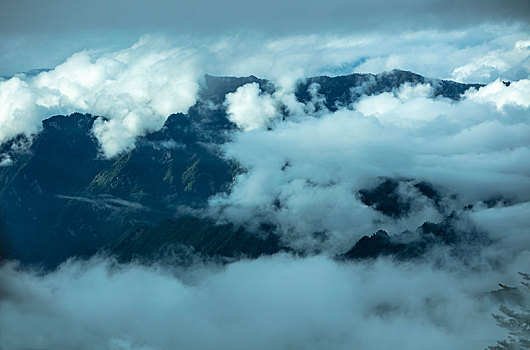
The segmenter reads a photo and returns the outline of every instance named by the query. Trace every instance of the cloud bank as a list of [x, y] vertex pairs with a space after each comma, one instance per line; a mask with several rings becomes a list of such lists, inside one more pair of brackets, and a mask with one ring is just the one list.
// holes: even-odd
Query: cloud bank
[[156, 266], [118, 265], [106, 259], [95, 258], [87, 262], [67, 262], [54, 272], [43, 276], [8, 263], [0, 269], [1, 286], [0, 307], [0, 344], [7, 349], [17, 348], [92, 349], [215, 349], [222, 348], [245, 349], [283, 349], [292, 348], [325, 349], [378, 349], [391, 347], [414, 349], [459, 349], [482, 348], [505, 336], [489, 315], [496, 309], [484, 292], [494, 288], [499, 279], [506, 283], [518, 280], [513, 266], [524, 266], [530, 258], [527, 254], [519, 260], [505, 266], [503, 274], [486, 269], [472, 274], [463, 271], [449, 272], [421, 264], [395, 264], [383, 259], [367, 264], [340, 264], [320, 256], [303, 259], [285, 255], [233, 263], [221, 269], [199, 268], [183, 273]]
[[184, 112], [195, 103], [201, 75], [191, 50], [169, 47], [159, 40], [144, 37], [129, 48], [115, 52], [101, 53], [86, 51], [76, 53], [54, 69], [33, 76], [27, 75], [18, 75], [0, 83], [0, 143], [21, 133], [29, 137], [40, 129], [42, 120], [56, 114], [67, 114], [78, 111], [103, 116], [94, 123], [93, 132], [101, 145], [103, 154], [110, 158], [125, 150], [133, 148], [137, 136], [160, 129], [169, 115], [178, 112]]
[[[270, 130], [260, 129], [245, 130], [234, 135], [234, 141], [223, 146], [226, 156], [239, 162], [247, 171], [237, 176], [229, 193], [217, 195], [210, 200], [210, 209], [215, 217], [220, 215], [236, 222], [269, 222], [280, 228], [286, 242], [296, 249], [315, 251], [326, 249], [338, 254], [362, 236], [383, 229], [395, 234], [405, 230], [414, 230], [426, 221], [439, 222], [453, 210], [461, 211], [466, 205], [503, 197], [511, 203], [527, 203], [530, 199], [530, 169], [526, 160], [530, 158], [530, 80], [522, 79], [507, 86], [498, 80], [478, 90], [469, 90], [459, 102], [441, 97], [433, 98], [432, 85], [404, 85], [391, 92], [365, 97], [333, 113], [329, 111], [289, 115]], [[404, 178], [433, 184], [446, 200], [441, 204], [423, 196], [412, 187], [400, 189], [402, 198], [410, 197], [414, 206], [407, 216], [399, 218], [389, 217], [366, 205], [359, 197], [359, 190], [376, 186], [380, 178]], [[227, 98], [228, 109], [245, 101], [234, 94]], [[313, 234], [323, 231], [328, 237], [325, 242]], [[521, 216], [530, 214], [527, 210]]]

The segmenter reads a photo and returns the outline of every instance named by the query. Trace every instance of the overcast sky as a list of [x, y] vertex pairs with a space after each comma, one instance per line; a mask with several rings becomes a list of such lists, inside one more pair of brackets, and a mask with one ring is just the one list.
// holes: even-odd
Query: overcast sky
[[194, 1], [176, 1], [156, 0], [148, 2], [136, 0], [96, 1], [85, 2], [58, 0], [53, 1], [3, 0], [0, 5], [0, 75], [7, 75], [36, 68], [53, 67], [75, 52], [83, 49], [104, 48], [124, 48], [135, 42], [140, 35], [147, 33], [159, 33], [176, 38], [184, 37], [197, 39], [214, 38], [224, 35], [247, 35], [254, 38], [266, 38], [313, 34], [356, 34], [366, 32], [382, 32], [391, 33], [422, 30], [435, 30], [442, 31], [471, 28], [481, 25], [515, 25], [527, 30], [530, 13], [530, 2], [518, 0], [459, 1], [421, 0], [391, 1], [387, 0], [365, 1], [279, 1], [245, 1], [239, 0], [217, 1], [202, 0]]
[[0, 29], [4, 34], [71, 32], [99, 29], [142, 30], [174, 30], [189, 33], [217, 33], [221, 30], [256, 29], [272, 33], [326, 31], [341, 31], [381, 29], [422, 29], [426, 27], [443, 28], [466, 27], [486, 21], [528, 20], [530, 5], [529, 1], [513, 0], [460, 1], [452, 0], [416, 0], [394, 1], [385, 0], [365, 1], [340, 0], [336, 1], [283, 1], [279, 0], [265, 1], [245, 1], [239, 0], [217, 1], [204, 0], [192, 1], [174, 1], [158, 0], [150, 1], [128, 0], [77, 2], [65, 0], [46, 1], [8, 0], [1, 2]]

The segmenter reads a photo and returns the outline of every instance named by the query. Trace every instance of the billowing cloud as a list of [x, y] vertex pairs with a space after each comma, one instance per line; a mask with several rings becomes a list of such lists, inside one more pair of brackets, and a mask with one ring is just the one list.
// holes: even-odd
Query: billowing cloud
[[383, 348], [432, 349], [457, 349], [484, 348], [505, 336], [489, 315], [497, 309], [486, 294], [499, 282], [515, 284], [517, 267], [528, 266], [529, 258], [527, 253], [506, 265], [502, 274], [486, 267], [472, 274], [461, 269], [451, 272], [435, 269], [425, 264], [395, 264], [385, 260], [368, 263], [338, 263], [323, 257], [299, 258], [283, 255], [233, 263], [221, 269], [212, 266], [177, 272], [158, 266], [118, 265], [108, 260], [95, 258], [87, 262], [69, 261], [54, 272], [43, 275], [8, 264], [0, 268], [1, 293], [0, 298], [0, 344], [7, 349], [17, 348], [90, 349], [220, 349], [280, 349], [293, 348], [316, 349], [379, 349]]
[[137, 136], [160, 129], [170, 113], [185, 112], [195, 102], [201, 76], [195, 62], [194, 53], [189, 50], [169, 47], [160, 41], [144, 37], [131, 47], [123, 50], [105, 53], [85, 51], [76, 53], [54, 69], [33, 76], [19, 75], [0, 83], [0, 142], [20, 134], [30, 136], [39, 130], [41, 120], [57, 113], [87, 112], [104, 117], [97, 120], [92, 131], [100, 143], [105, 156], [112, 157], [123, 151], [133, 147]]
[[239, 127], [245, 130], [257, 130], [266, 128], [281, 117], [278, 112], [275, 105], [276, 103], [271, 96], [261, 93], [258, 83], [251, 83], [240, 87], [234, 92], [226, 95], [225, 105], [227, 109], [228, 118]]
[[[384, 35], [378, 32], [359, 34], [318, 34], [278, 37], [279, 38], [230, 36], [192, 40], [183, 38], [174, 41], [153, 37], [144, 37], [127, 49], [108, 51], [83, 51], [76, 53], [52, 70], [19, 75], [0, 81], [0, 142], [22, 133], [29, 135], [38, 132], [41, 120], [56, 113], [85, 112], [99, 115], [106, 118], [96, 121], [93, 131], [100, 142], [105, 156], [111, 157], [134, 146], [136, 136], [159, 129], [169, 114], [184, 111], [194, 104], [202, 72], [221, 75], [254, 75], [274, 80], [276, 87], [273, 98], [248, 85], [233, 96], [231, 117], [244, 128], [263, 127], [271, 121], [279, 118], [278, 107], [283, 105], [290, 114], [302, 114], [309, 106], [301, 106], [292, 96], [295, 83], [311, 75], [359, 72], [380, 72], [396, 68], [412, 70], [434, 78], [453, 78], [469, 82], [491, 82], [497, 80], [521, 80], [529, 76], [529, 36], [519, 27], [493, 27], [485, 25], [479, 28], [456, 31], [423, 30], [415, 32]], [[474, 71], [488, 58], [495, 57], [496, 69], [485, 75]], [[250, 99], [245, 106], [235, 103], [237, 97]], [[483, 89], [482, 94], [494, 94], [493, 85], [488, 93]], [[441, 61], [432, 55], [444, 57]], [[260, 110], [260, 114], [250, 112]]]
[[483, 54], [476, 57], [472, 58], [470, 62], [454, 69], [451, 76], [458, 81], [475, 81], [479, 82], [490, 81], [502, 75], [509, 80], [518, 79], [529, 75], [530, 67], [530, 61], [529, 56], [530, 40], [519, 40], [514, 43], [512, 47], [498, 48], [492, 48]]
[[[431, 85], [404, 85], [392, 92], [363, 97], [348, 108], [342, 108], [333, 113], [326, 112], [316, 117], [312, 113], [290, 116], [270, 130], [255, 130], [237, 133], [233, 142], [224, 145], [226, 156], [236, 160], [248, 171], [237, 176], [229, 194], [218, 194], [209, 201], [213, 216], [221, 215], [235, 222], [269, 222], [278, 226], [288, 244], [298, 249], [309, 251], [327, 249], [335, 253], [343, 251], [361, 236], [384, 228], [392, 233], [415, 229], [425, 221], [438, 222], [452, 210], [460, 210], [468, 204], [498, 198], [506, 198], [514, 202], [530, 201], [530, 169], [526, 160], [530, 157], [529, 80], [520, 80], [508, 86], [496, 81], [478, 90], [469, 90], [459, 103], [442, 97], [433, 98]], [[375, 186], [379, 178], [407, 178], [434, 184], [448, 201], [441, 207], [412, 188], [402, 189], [403, 195], [413, 196], [415, 205], [411, 213], [403, 218], [387, 217], [359, 200], [358, 190]], [[328, 239], [323, 242], [318, 232], [324, 232]]]
[[476, 91], [468, 92], [467, 96], [471, 101], [494, 103], [498, 110], [503, 111], [505, 107], [510, 106], [526, 108], [530, 107], [530, 97], [528, 93], [530, 90], [530, 80], [525, 79], [511, 83], [510, 84], [508, 89], [505, 88], [505, 84], [498, 80]]

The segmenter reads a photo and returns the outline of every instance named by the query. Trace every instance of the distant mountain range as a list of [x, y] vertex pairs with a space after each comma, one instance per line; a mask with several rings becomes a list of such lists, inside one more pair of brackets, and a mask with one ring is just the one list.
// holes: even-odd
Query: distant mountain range
[[[230, 223], [218, 225], [212, 219], [174, 215], [182, 208], [204, 208], [210, 196], [222, 191], [228, 191], [234, 178], [241, 170], [238, 165], [223, 158], [216, 147], [229, 140], [229, 132], [237, 127], [230, 121], [222, 104], [225, 95], [248, 83], [257, 83], [265, 91], [274, 92], [274, 87], [269, 81], [253, 77], [222, 77], [206, 76], [198, 101], [187, 113], [170, 115], [161, 130], [139, 138], [135, 148], [110, 161], [99, 156], [99, 144], [90, 131], [97, 116], [75, 113], [68, 116], [54, 116], [44, 121], [42, 130], [34, 139], [29, 147], [18, 147], [26, 141], [21, 136], [0, 145], [0, 155], [9, 155], [12, 164], [0, 167], [0, 248], [3, 259], [17, 259], [24, 263], [53, 267], [72, 256], [87, 257], [101, 251], [111, 252], [122, 260], [145, 259], [168, 253], [170, 247], [179, 252], [179, 259], [192, 252], [212, 257], [231, 259], [241, 256], [254, 257], [287, 249], [275, 234], [274, 227], [263, 225], [254, 233]], [[378, 75], [361, 74], [333, 77], [324, 76], [309, 78], [297, 86], [295, 95], [300, 102], [311, 100], [309, 89], [314, 82], [320, 85], [319, 93], [325, 97], [325, 107], [332, 111], [358, 100], [362, 94], [373, 95], [391, 91], [404, 84], [430, 83], [435, 95], [458, 100], [467, 89], [482, 86], [477, 84], [462, 84], [450, 81], [428, 79], [410, 72], [395, 70]], [[452, 245], [451, 228], [442, 222], [418, 228], [428, 237], [406, 247], [382, 232], [363, 238], [353, 247], [344, 247], [344, 258], [354, 259], [372, 257], [382, 254], [396, 254], [402, 257], [418, 256], [434, 240], [441, 240]], [[407, 210], [406, 205], [392, 197], [397, 182], [412, 179], [388, 179], [375, 188], [362, 190], [359, 194], [364, 203], [389, 216], [400, 216]], [[439, 196], [434, 187], [424, 183], [413, 183], [424, 195], [434, 200]], [[217, 108], [203, 108], [207, 102]]]

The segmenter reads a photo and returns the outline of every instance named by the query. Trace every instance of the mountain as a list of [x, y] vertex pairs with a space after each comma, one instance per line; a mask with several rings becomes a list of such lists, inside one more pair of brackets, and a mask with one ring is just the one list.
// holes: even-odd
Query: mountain
[[345, 106], [357, 100], [363, 95], [374, 95], [391, 91], [397, 87], [407, 83], [412, 85], [421, 84], [430, 84], [433, 88], [433, 97], [441, 96], [455, 100], [459, 100], [462, 94], [467, 90], [471, 88], [479, 88], [484, 85], [478, 84], [463, 84], [452, 81], [432, 79], [426, 78], [422, 76], [411, 72], [399, 70], [393, 70], [393, 71], [375, 75], [373, 74], [354, 74], [343, 76], [330, 77], [326, 76], [312, 77], [307, 79], [302, 83], [298, 85], [295, 93], [298, 100], [305, 103], [311, 100], [310, 87], [313, 84], [318, 84], [319, 88], [318, 92], [326, 97], [325, 105], [329, 110], [333, 111], [337, 110], [339, 106]]
[[436, 247], [446, 250], [449, 256], [458, 257], [460, 262], [465, 263], [472, 260], [474, 255], [478, 254], [478, 248], [481, 244], [485, 244], [489, 243], [487, 237], [475, 229], [462, 228], [460, 224], [462, 217], [454, 212], [439, 223], [425, 222], [413, 232], [406, 231], [393, 235], [389, 235], [386, 231], [381, 230], [369, 236], [365, 235], [349, 250], [345, 253], [338, 256], [339, 259], [352, 260], [372, 259], [384, 256], [389, 256], [399, 260], [403, 260], [420, 259], [432, 249]]
[[[42, 131], [29, 143], [22, 135], [0, 145], [0, 154], [11, 159], [9, 166], [0, 166], [0, 253], [4, 259], [17, 259], [24, 263], [52, 267], [72, 256], [89, 256], [104, 248], [123, 259], [156, 254], [157, 249], [170, 246], [186, 246], [205, 255], [231, 257], [238, 255], [256, 256], [275, 252], [283, 248], [275, 235], [267, 230], [251, 233], [230, 224], [217, 224], [208, 218], [176, 217], [174, 213], [205, 207], [209, 198], [217, 193], [229, 191], [235, 175], [242, 170], [238, 165], [221, 157], [219, 146], [228, 141], [232, 130], [237, 127], [228, 119], [222, 103], [225, 95], [248, 83], [258, 83], [263, 91], [274, 92], [274, 86], [267, 80], [254, 77], [217, 77], [206, 75], [196, 104], [185, 114], [171, 114], [162, 129], [139, 138], [135, 148], [111, 160], [101, 157], [98, 143], [90, 130], [98, 116], [75, 113], [68, 116], [54, 116], [43, 121]], [[361, 74], [333, 77], [322, 76], [310, 78], [298, 84], [295, 95], [300, 102], [307, 102], [311, 97], [311, 90], [318, 84], [318, 91], [325, 99], [325, 106], [331, 110], [351, 104], [363, 94], [371, 95], [390, 91], [404, 84], [430, 83], [436, 95], [458, 100], [466, 90], [480, 85], [428, 79], [410, 72], [394, 70], [380, 75]], [[401, 215], [407, 208], [398, 206], [384, 191], [393, 191], [391, 181], [375, 192], [369, 189], [359, 194], [367, 204], [390, 215]], [[436, 197], [436, 192], [426, 184], [417, 183], [418, 189], [427, 196]]]
[[256, 258], [262, 255], [273, 254], [286, 249], [282, 247], [278, 237], [271, 232], [267, 232], [267, 227], [262, 227], [259, 231], [249, 232], [244, 228], [230, 223], [224, 224], [217, 224], [211, 219], [203, 219], [195, 217], [184, 216], [177, 219], [166, 219], [152, 227], [141, 223], [129, 230], [123, 235], [104, 246], [102, 250], [111, 253], [120, 261], [125, 262], [135, 259], [149, 261], [154, 260], [161, 261], [170, 257], [180, 262], [185, 260], [191, 253], [198, 253], [204, 256], [231, 259], [242, 257]]

